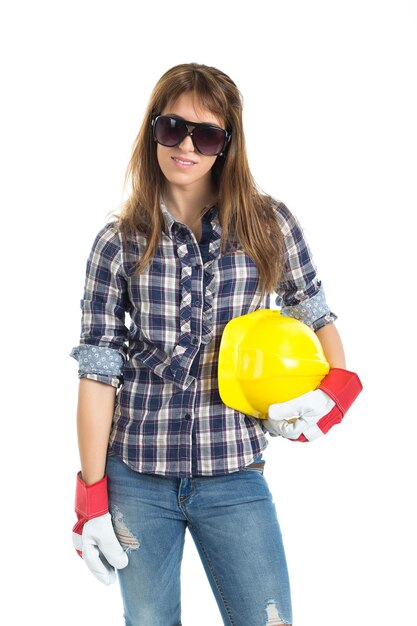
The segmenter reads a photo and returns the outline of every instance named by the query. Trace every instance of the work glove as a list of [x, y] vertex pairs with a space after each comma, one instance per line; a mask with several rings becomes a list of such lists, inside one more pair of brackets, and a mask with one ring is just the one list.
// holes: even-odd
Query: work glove
[[77, 476], [75, 506], [78, 521], [73, 528], [73, 545], [88, 567], [98, 580], [107, 585], [114, 583], [116, 579], [115, 569], [122, 569], [128, 565], [128, 557], [116, 537], [108, 509], [107, 476], [92, 485], [88, 485], [83, 481], [79, 472]]
[[286, 438], [303, 442], [312, 441], [325, 434], [336, 424], [340, 423], [348, 410], [362, 389], [362, 385], [357, 374], [340, 368], [333, 368], [324, 378], [316, 390], [308, 392], [292, 400], [277, 404], [270, 405], [268, 409], [268, 419], [262, 422], [268, 432], [274, 435], [280, 435]]

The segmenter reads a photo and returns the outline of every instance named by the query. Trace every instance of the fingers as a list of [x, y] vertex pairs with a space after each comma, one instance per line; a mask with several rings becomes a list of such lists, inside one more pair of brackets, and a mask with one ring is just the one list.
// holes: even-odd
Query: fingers
[[122, 569], [128, 565], [128, 557], [118, 542], [115, 536], [113, 541], [106, 541], [98, 544], [94, 543], [88, 543], [84, 542], [82, 556], [87, 566], [97, 579], [101, 582], [107, 585], [113, 584], [116, 580], [116, 576], [115, 569]]
[[334, 401], [326, 394], [320, 390], [315, 390], [302, 395], [292, 400], [277, 404], [271, 404], [268, 409], [268, 415], [271, 419], [280, 420], [284, 419], [288, 421], [295, 417], [302, 417], [309, 421], [317, 419], [327, 414], [335, 405]]
[[94, 575], [102, 582], [107, 585], [115, 582], [116, 578], [115, 569], [121, 569], [127, 566], [128, 562], [128, 557], [119, 542], [116, 536], [113, 528], [110, 513], [105, 514], [90, 520], [84, 524], [82, 539], [82, 555], [87, 565]]
[[279, 428], [281, 436], [292, 439], [297, 439], [303, 432], [307, 425], [305, 419], [299, 418], [294, 421], [290, 422], [283, 420], [279, 422]]
[[297, 398], [289, 401], [276, 404], [271, 404], [268, 409], [268, 416], [273, 419], [280, 420], [286, 419], [287, 420], [299, 417], [301, 408]]
[[116, 574], [114, 568], [103, 560], [100, 555], [100, 552], [97, 546], [98, 545], [88, 544], [83, 546], [83, 559], [90, 570], [97, 579], [104, 584], [107, 585], [113, 584], [116, 580]]
[[305, 425], [305, 421], [300, 418], [290, 422], [286, 420], [273, 420], [269, 419], [264, 422], [265, 427], [268, 432], [278, 436], [282, 436], [286, 438], [293, 439], [297, 439], [302, 432]]
[[126, 553], [121, 546], [114, 534], [114, 538], [108, 539], [100, 543], [99, 547], [102, 553], [106, 559], [114, 568], [118, 569], [122, 569], [126, 567], [128, 563], [128, 557]]

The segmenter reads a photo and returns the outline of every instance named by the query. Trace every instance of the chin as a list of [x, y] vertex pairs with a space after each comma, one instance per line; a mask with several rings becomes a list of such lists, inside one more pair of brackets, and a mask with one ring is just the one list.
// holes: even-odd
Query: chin
[[180, 172], [176, 171], [174, 172], [165, 170], [163, 173], [168, 183], [179, 185], [187, 185], [199, 182], [202, 182], [205, 177], [209, 177], [209, 172], [207, 173], [187, 172], [189, 171]]

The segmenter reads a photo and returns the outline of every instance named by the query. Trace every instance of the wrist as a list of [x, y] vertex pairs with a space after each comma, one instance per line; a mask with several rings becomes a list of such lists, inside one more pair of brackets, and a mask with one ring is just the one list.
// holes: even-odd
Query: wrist
[[336, 404], [343, 416], [345, 414], [362, 389], [362, 384], [357, 374], [351, 371], [341, 368], [332, 368], [319, 385], [317, 389], [324, 391]]
[[101, 480], [89, 485], [85, 483], [81, 475], [81, 471], [77, 475], [76, 488], [75, 509], [77, 513], [87, 520], [108, 513], [107, 477], [106, 474]]
[[85, 471], [87, 472], [80, 471], [79, 474], [80, 479], [82, 480], [85, 485], [89, 487], [94, 485], [98, 483], [104, 479], [106, 475], [101, 472], [91, 472]]

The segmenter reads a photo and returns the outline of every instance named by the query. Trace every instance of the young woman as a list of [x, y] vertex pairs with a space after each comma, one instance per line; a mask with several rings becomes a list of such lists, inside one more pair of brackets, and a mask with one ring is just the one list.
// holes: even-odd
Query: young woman
[[298, 398], [298, 422], [286, 421], [295, 414], [292, 406], [272, 405], [268, 419], [262, 422], [222, 404], [218, 391], [217, 374], [219, 343], [228, 320], [270, 305], [270, 294], [276, 291], [284, 314], [301, 319], [316, 331], [332, 370], [347, 376], [342, 345], [300, 226], [284, 204], [258, 192], [248, 166], [242, 122], [242, 99], [234, 81], [217, 69], [193, 63], [175, 66], [163, 75], [153, 90], [127, 171], [132, 190], [120, 216], [103, 227], [97, 235], [87, 264], [80, 345], [71, 352], [79, 362], [78, 436], [82, 469], [77, 478], [75, 546], [95, 575], [108, 585], [118, 572], [127, 626], [172, 626], [180, 624], [180, 568], [186, 527], [193, 537], [217, 601], [224, 624], [238, 626], [292, 624], [289, 580], [280, 530], [272, 498], [263, 474], [262, 452], [267, 444], [266, 431], [295, 439], [332, 412], [346, 410], [338, 400], [339, 389], [325, 388], [314, 392], [314, 418], [308, 401]]

